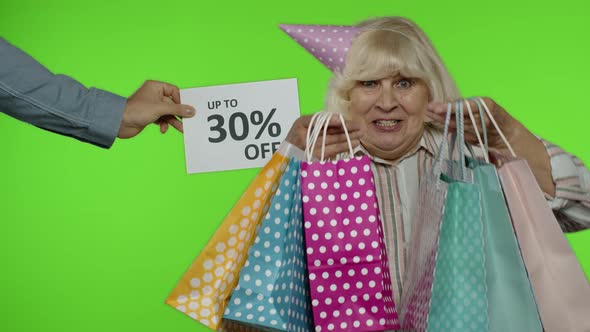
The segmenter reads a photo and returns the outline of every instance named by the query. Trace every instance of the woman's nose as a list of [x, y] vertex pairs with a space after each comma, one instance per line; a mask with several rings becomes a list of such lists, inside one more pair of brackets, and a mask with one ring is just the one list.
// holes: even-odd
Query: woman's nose
[[391, 87], [383, 86], [380, 96], [379, 95], [377, 106], [382, 110], [386, 112], [393, 111], [398, 104], [398, 102], [397, 97]]

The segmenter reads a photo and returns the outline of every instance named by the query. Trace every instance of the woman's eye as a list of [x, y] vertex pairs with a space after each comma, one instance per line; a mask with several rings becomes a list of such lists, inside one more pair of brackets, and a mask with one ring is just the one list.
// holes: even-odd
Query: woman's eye
[[377, 86], [379, 82], [372, 80], [368, 81], [361, 81], [360, 83], [363, 87], [368, 88], [373, 88]]
[[399, 87], [403, 89], [406, 89], [411, 87], [412, 85], [412, 83], [410, 79], [401, 79], [395, 84]]

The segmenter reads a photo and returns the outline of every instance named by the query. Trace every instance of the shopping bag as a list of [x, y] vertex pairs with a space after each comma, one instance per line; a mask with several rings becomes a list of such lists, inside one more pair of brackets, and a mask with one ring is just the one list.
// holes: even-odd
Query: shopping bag
[[280, 184], [271, 202], [270, 207], [260, 226], [260, 230], [253, 244], [250, 248], [246, 262], [240, 273], [238, 283], [225, 310], [223, 320], [229, 320], [249, 326], [271, 329], [275, 331], [313, 331], [313, 325], [305, 259], [301, 205], [301, 189], [299, 174], [299, 160], [292, 159], [280, 180]]
[[559, 225], [547, 203], [541, 190], [533, 174], [525, 160], [515, 160], [504, 164], [499, 170], [499, 174], [523, 257], [527, 268], [543, 325], [546, 331], [590, 331], [590, 288], [588, 281]]
[[[440, 229], [432, 221], [427, 221], [429, 230], [428, 235], [432, 235], [438, 228], [439, 232], [436, 253], [426, 251], [426, 256], [418, 259], [434, 266], [432, 283], [429, 276], [411, 271], [415, 275], [407, 275], [411, 289], [404, 295], [403, 328], [419, 331], [488, 331], [487, 297], [486, 293], [481, 194], [479, 187], [473, 183], [471, 173], [464, 165], [463, 148], [459, 149], [459, 159], [457, 163], [450, 163], [452, 173], [442, 174], [442, 152], [446, 143], [450, 113], [450, 107], [447, 114], [443, 140], [433, 170], [433, 176], [440, 176], [432, 181], [434, 186], [441, 186], [439, 181], [446, 182], [447, 192]], [[462, 122], [462, 106], [457, 104], [457, 135], [460, 146], [464, 145]], [[431, 292], [420, 287], [425, 283], [432, 285]], [[420, 234], [416, 234], [414, 240], [427, 236]], [[432, 267], [421, 270], [430, 272]], [[412, 247], [420, 245], [413, 242]], [[425, 222], [417, 219], [418, 224]], [[426, 205], [432, 202], [421, 202]], [[412, 253], [411, 260], [415, 259]]]
[[481, 197], [481, 192], [478, 186], [474, 184], [469, 170], [465, 168], [463, 152], [464, 144], [462, 122], [462, 104], [458, 104], [456, 120], [458, 144], [460, 144], [458, 165], [459, 179], [454, 178], [443, 175], [442, 180], [448, 183], [448, 189], [443, 218], [439, 238], [439, 245], [436, 261], [430, 310], [427, 325], [427, 331], [488, 331], [487, 299], [486, 288]]
[[[301, 185], [307, 259], [314, 323], [317, 331], [378, 331], [400, 328], [393, 299], [388, 263], [370, 163], [368, 156], [353, 157], [352, 148], [349, 141], [350, 155], [347, 159], [312, 162], [310, 156], [320, 131], [316, 130], [316, 135], [310, 135], [313, 142], [308, 141], [306, 148], [308, 159], [301, 163]], [[319, 119], [314, 128], [323, 128], [325, 143], [325, 132], [331, 115], [322, 112], [311, 120]]]
[[[473, 122], [484, 159], [467, 158], [468, 166], [473, 170], [474, 182], [481, 188], [484, 232], [486, 275], [487, 294], [488, 298], [489, 330], [493, 332], [543, 331], [542, 326], [528, 276], [520, 252], [495, 166], [489, 162], [485, 118], [482, 105], [479, 100], [475, 100], [478, 105], [483, 131], [483, 142], [476, 127]], [[470, 105], [466, 104], [472, 123], [474, 120]], [[476, 156], [472, 151], [472, 156]]]
[[[526, 161], [517, 157], [508, 141], [504, 140], [511, 152], [511, 158], [506, 159], [496, 155], [496, 159], [502, 162], [498, 172], [501, 183], [522, 255], [530, 280], [542, 323], [545, 331], [590, 331], [590, 285], [543, 194], [531, 170]], [[498, 132], [502, 132], [484, 102], [480, 101], [490, 119]]]
[[440, 174], [436, 175], [431, 173], [424, 176], [420, 182], [417, 210], [412, 224], [411, 237], [409, 243], [409, 260], [402, 294], [400, 315], [403, 329], [415, 331], [425, 331], [428, 314], [430, 308], [435, 265], [440, 231], [448, 189], [448, 185], [440, 179]]
[[262, 218], [268, 209], [270, 200], [278, 186], [278, 182], [288, 163], [288, 145], [282, 145], [252, 182], [237, 203], [228, 214], [215, 233], [166, 299], [166, 303], [213, 330], [221, 327], [221, 319], [231, 292], [237, 283], [237, 279], [240, 268], [244, 265], [247, 252], [255, 237], [257, 229]]

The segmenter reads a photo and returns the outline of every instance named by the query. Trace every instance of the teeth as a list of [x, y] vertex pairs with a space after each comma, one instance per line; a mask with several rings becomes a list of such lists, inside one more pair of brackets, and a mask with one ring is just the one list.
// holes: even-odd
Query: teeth
[[397, 120], [378, 120], [380, 121], [376, 121], [376, 124], [380, 126], [388, 127], [392, 127], [396, 125], [399, 121]]

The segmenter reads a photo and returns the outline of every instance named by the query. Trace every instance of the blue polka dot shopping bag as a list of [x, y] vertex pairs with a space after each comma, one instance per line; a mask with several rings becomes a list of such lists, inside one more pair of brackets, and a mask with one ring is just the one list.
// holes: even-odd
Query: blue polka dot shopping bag
[[[254, 240], [261, 222], [269, 207], [270, 201], [278, 187], [278, 182], [288, 164], [292, 151], [288, 144], [283, 144], [252, 182], [245, 192], [220, 225], [215, 233], [166, 299], [166, 303], [188, 316], [211, 329], [226, 330], [226, 325], [222, 325], [222, 316], [232, 291], [237, 284], [239, 271], [245, 264], [248, 251]], [[248, 330], [240, 327], [235, 329], [227, 329], [233, 331]]]
[[271, 202], [270, 207], [263, 220], [255, 240], [248, 253], [248, 257], [240, 273], [237, 286], [233, 291], [223, 316], [224, 320], [249, 326], [278, 331], [313, 331], [304, 247], [299, 170], [299, 161], [292, 159], [279, 182], [280, 184]]

